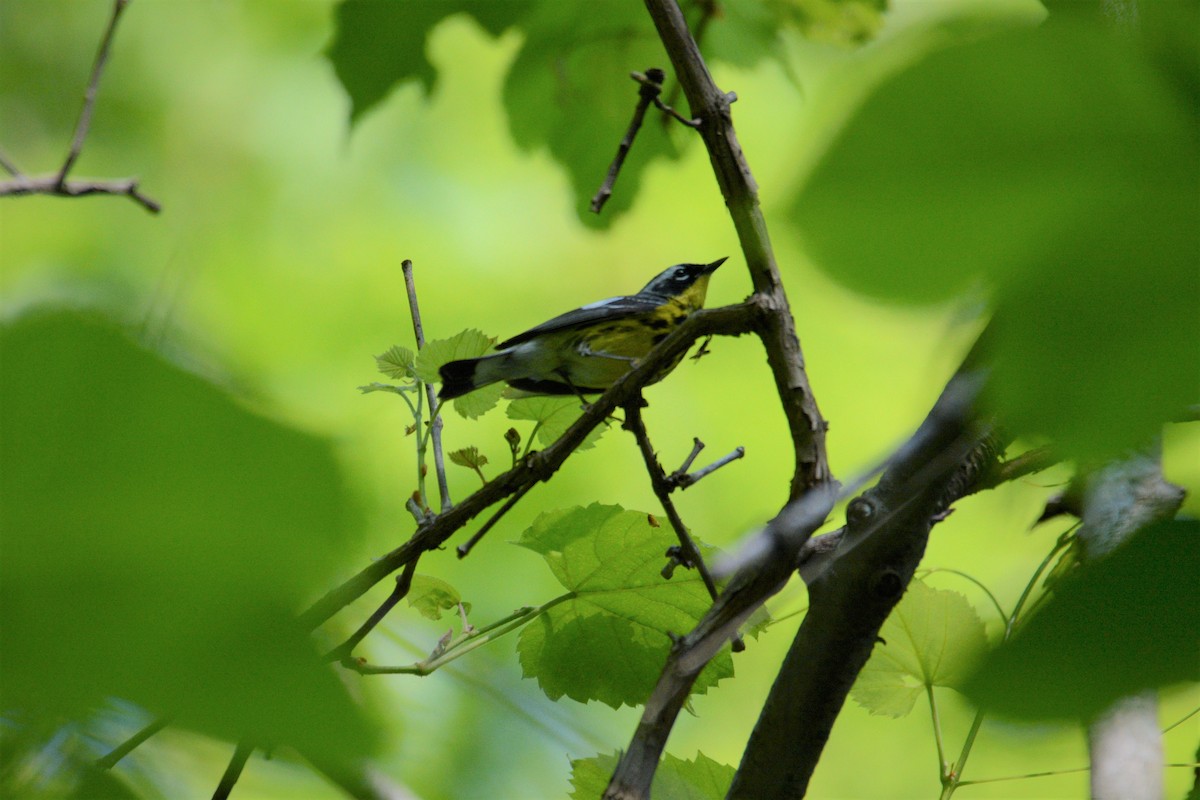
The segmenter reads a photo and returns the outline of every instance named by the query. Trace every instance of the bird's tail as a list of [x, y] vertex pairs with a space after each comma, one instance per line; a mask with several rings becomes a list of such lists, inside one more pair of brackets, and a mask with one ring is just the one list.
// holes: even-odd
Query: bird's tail
[[503, 375], [497, 369], [505, 354], [496, 355], [452, 361], [441, 366], [439, 372], [442, 382], [438, 395], [440, 401], [444, 401], [459, 397], [502, 379]]

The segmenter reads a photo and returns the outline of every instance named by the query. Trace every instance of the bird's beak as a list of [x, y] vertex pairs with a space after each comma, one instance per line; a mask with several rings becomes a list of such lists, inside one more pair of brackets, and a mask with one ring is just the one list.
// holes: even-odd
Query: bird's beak
[[706, 265], [701, 274], [704, 275], [710, 275], [727, 260], [728, 257], [723, 257]]

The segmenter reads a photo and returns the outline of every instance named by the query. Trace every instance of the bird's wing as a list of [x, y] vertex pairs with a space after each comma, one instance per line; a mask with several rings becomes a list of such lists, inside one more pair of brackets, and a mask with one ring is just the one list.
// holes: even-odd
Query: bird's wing
[[549, 333], [579, 328], [603, 320], [615, 320], [650, 311], [658, 307], [662, 301], [652, 298], [636, 295], [610, 298], [592, 303], [560, 315], [498, 344], [495, 349], [503, 350]]

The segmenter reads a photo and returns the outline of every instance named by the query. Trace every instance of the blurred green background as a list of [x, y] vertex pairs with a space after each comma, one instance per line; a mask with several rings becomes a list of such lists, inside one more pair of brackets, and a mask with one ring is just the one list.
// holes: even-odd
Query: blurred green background
[[[579, 224], [569, 180], [545, 152], [520, 151], [512, 142], [501, 99], [504, 72], [519, 50], [519, 33], [493, 38], [466, 17], [439, 25], [427, 48], [439, 78], [428, 99], [416, 84], [403, 85], [350, 129], [347, 99], [322, 53], [332, 39], [332, 0], [135, 0], [121, 24], [77, 176], [136, 176], [165, 210], [155, 217], [123, 198], [5, 198], [0, 206], [0, 288], [7, 317], [47, 301], [100, 306], [136, 328], [142, 340], [224, 387], [247, 409], [332, 441], [361, 521], [312, 597], [410, 535], [414, 461], [404, 405], [386, 394], [360, 395], [355, 387], [376, 379], [372, 357], [393, 344], [414, 346], [399, 262], [413, 259], [427, 336], [448, 336], [468, 326], [504, 337], [579, 303], [632, 291], [670, 263], [732, 257], [711, 283], [709, 305], [737, 302], [751, 289], [703, 148], [685, 138], [681, 160], [651, 165], [631, 209], [603, 231]], [[761, 193], [821, 409], [830, 421], [829, 450], [834, 473], [846, 479], [889, 451], [917, 425], [980, 327], [977, 297], [918, 308], [870, 302], [839, 286], [807, 260], [782, 207], [868, 89], [912, 54], [950, 35], [944, 22], [982, 4], [896, 0], [876, 41], [857, 49], [784, 36], [785, 66], [772, 60], [749, 70], [714, 64], [718, 85], [738, 93], [734, 120]], [[625, 747], [637, 710], [549, 701], [519, 672], [512, 638], [471, 654], [431, 677], [342, 677], [385, 729], [377, 765], [422, 798], [561, 797], [568, 791], [568, 760]], [[668, 470], [682, 460], [698, 435], [714, 458], [742, 444], [748, 455], [678, 498], [682, 514], [700, 538], [727, 547], [776, 512], [785, 498], [791, 458], [770, 377], [756, 340], [714, 341], [711, 355], [649, 390], [646, 424]], [[95, 48], [111, 9], [108, 0], [0, 0], [0, 148], [27, 173], [55, 170], [66, 151]], [[658, 513], [633, 441], [614, 426], [593, 450], [576, 454], [552, 483], [536, 487], [468, 559], [458, 561], [451, 550], [426, 556], [420, 567], [459, 588], [479, 625], [559, 591], [539, 558], [510, 544], [541, 510], [598, 501]], [[925, 564], [968, 571], [1010, 607], [1064, 525], [1029, 526], [1068, 473], [1053, 470], [965, 501], [934, 533]], [[809, 789], [811, 797], [929, 797], [937, 792], [935, 745], [922, 709], [900, 720], [872, 716], [849, 702]], [[738, 678], [694, 701], [695, 716], [683, 716], [667, 749], [687, 759], [697, 751], [735, 766], [756, 714], [806, 601], [796, 581], [770, 604], [780, 622], [735, 659]], [[172, 728], [141, 748], [119, 767], [124, 778], [152, 797], [204, 796], [212, 791], [231, 749], [228, 743]], [[972, 755], [969, 778], [1075, 769], [1087, 765], [1084, 737], [1076, 727], [986, 722]], [[328, 784], [285, 754], [251, 761], [235, 797], [340, 796]], [[426, 655], [451, 622], [430, 623], [402, 607], [364, 645], [372, 662], [400, 664]], [[961, 798], [1076, 798], [1086, 792], [1086, 772], [961, 788]], [[447, 416], [447, 448], [476, 445], [498, 466], [507, 461], [502, 411], [474, 423]], [[1168, 476], [1189, 487], [1200, 483], [1197, 432], [1176, 427], [1165, 441]], [[102, 754], [137, 726], [119, 706], [90, 726], [88, 744]], [[368, 614], [385, 590], [371, 593], [320, 632], [333, 645]], [[973, 711], [948, 694], [942, 720], [950, 751], [957, 752]], [[1191, 761], [1198, 727], [1195, 718], [1165, 736], [1168, 762]], [[979, 590], [952, 575], [937, 575], [930, 583], [966, 592], [993, 632], [1000, 628]], [[1200, 704], [1200, 691], [1193, 687], [1163, 697], [1164, 726]], [[479, 480], [467, 469], [450, 467], [452, 497], [465, 497]], [[979, 13], [1036, 16], [1037, 3], [1012, 2]], [[1168, 773], [1169, 795], [1181, 796], [1192, 775], [1180, 768]], [[607, 156], [617, 141], [596, 142]]]

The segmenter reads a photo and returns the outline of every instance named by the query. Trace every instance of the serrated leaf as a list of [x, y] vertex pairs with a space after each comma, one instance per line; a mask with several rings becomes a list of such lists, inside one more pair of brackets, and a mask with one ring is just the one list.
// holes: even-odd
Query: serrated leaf
[[[417, 573], [413, 576], [413, 580], [406, 601], [423, 616], [432, 620], [439, 620], [444, 612], [456, 609], [457, 605], [462, 602], [460, 593], [450, 584], [438, 578]], [[470, 611], [470, 603], [463, 603], [464, 609]]]
[[432, 30], [447, 17], [459, 12], [471, 13], [492, 35], [497, 35], [520, 19], [529, 4], [526, 0], [422, 0], [418, 2], [401, 2], [390, 0], [345, 0], [335, 8], [335, 36], [326, 53], [344, 89], [351, 99], [351, 121], [355, 122], [368, 110], [385, 98], [397, 84], [410, 80], [416, 80], [427, 95], [433, 89], [437, 74], [425, 55], [425, 45]]
[[506, 386], [503, 382], [489, 385], [463, 395], [453, 400], [453, 408], [461, 416], [468, 419], [477, 419], [491, 410], [497, 405]]
[[1029, 719], [1087, 719], [1120, 698], [1153, 689], [1200, 680], [1200, 664], [1196, 649], [1200, 616], [1200, 522], [1179, 520], [1145, 528], [1101, 560], [1077, 567], [1059, 582], [1052, 597], [1026, 622], [1019, 627], [1015, 636], [986, 658], [963, 691], [993, 712]]
[[449, 338], [427, 341], [417, 354], [415, 359], [414, 370], [418, 378], [425, 383], [440, 383], [438, 371], [441, 366], [451, 361], [481, 356], [488, 352], [494, 343], [494, 339], [488, 337], [477, 329], [467, 329]]
[[[551, 700], [566, 695], [582, 703], [595, 699], [614, 707], [643, 703], [658, 676], [671, 645], [669, 634], [682, 634], [692, 629], [712, 603], [696, 571], [679, 572], [669, 582], [660, 575], [666, 549], [676, 541], [670, 531], [649, 526], [646, 514], [599, 503], [541, 514], [516, 543], [542, 555], [555, 576], [571, 594], [523, 629], [517, 647], [525, 676], [534, 677]], [[714, 658], [697, 679], [694, 690], [701, 694], [722, 678], [732, 675], [732, 660], [727, 649]]]
[[[546, 396], [532, 396], [519, 398], [510, 402], [506, 412], [510, 419], [519, 420], [530, 420], [537, 423], [537, 439], [544, 447], [553, 444], [576, 420], [583, 412], [578, 397]], [[582, 450], [591, 449], [603, 435], [607, 426], [603, 423], [594, 428], [585, 438], [577, 449]]]
[[613, 194], [602, 216], [591, 212], [588, 203], [602, 183], [638, 101], [638, 86], [629, 77], [630, 71], [665, 65], [666, 58], [649, 17], [639, 3], [606, 3], [602, 13], [586, 2], [541, 3], [523, 24], [526, 40], [511, 68], [502, 93], [513, 140], [526, 151], [547, 150], [569, 175], [577, 215], [586, 226], [604, 226], [633, 203], [645, 166], [664, 156], [676, 157], [678, 150], [671, 137], [690, 138], [681, 126], [664, 127], [651, 114], [628, 155]]
[[452, 451], [447, 454], [452, 463], [465, 467], [477, 470], [488, 463], [488, 458], [483, 454], [474, 446], [469, 446], [458, 450]]
[[[690, 761], [665, 753], [656, 770], [651, 788], [651, 797], [655, 800], [721, 800], [726, 796], [735, 775], [734, 767], [720, 763], [698, 752], [696, 758]], [[590, 800], [602, 796], [618, 763], [618, 754], [609, 754], [571, 761], [573, 793], [569, 796], [574, 800]]]
[[401, 380], [415, 377], [414, 364], [415, 355], [412, 350], [395, 344], [384, 353], [375, 357], [377, 367], [382, 374], [394, 380]]
[[910, 712], [916, 700], [931, 686], [960, 688], [987, 647], [984, 624], [964, 595], [949, 590], [935, 589], [918, 580], [913, 580], [901, 600], [880, 630], [880, 636], [887, 644], [878, 643], [852, 689], [853, 698], [873, 714], [901, 717]]

